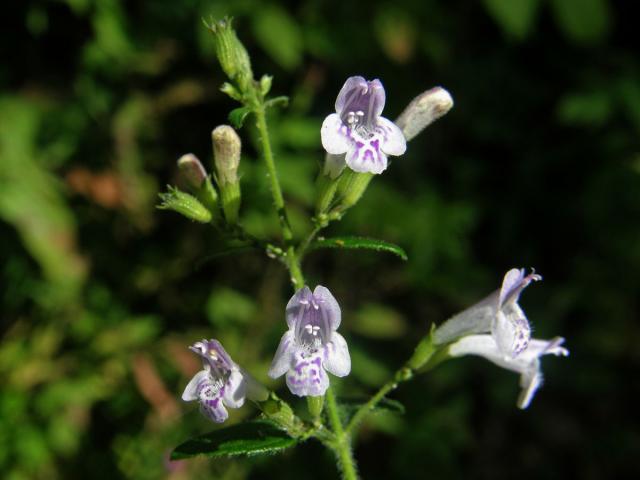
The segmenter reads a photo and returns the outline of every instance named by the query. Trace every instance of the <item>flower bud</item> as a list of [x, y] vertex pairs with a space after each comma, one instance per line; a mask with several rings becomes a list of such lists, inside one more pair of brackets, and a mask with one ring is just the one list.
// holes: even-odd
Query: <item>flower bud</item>
[[216, 54], [222, 68], [229, 78], [236, 81], [241, 91], [247, 90], [248, 85], [253, 79], [253, 75], [249, 57], [245, 48], [237, 37], [232, 25], [232, 21], [229, 17], [221, 20], [211, 22], [208, 26], [213, 35], [214, 33]]
[[191, 195], [181, 191], [174, 187], [168, 186], [168, 191], [165, 193], [160, 193], [159, 196], [163, 202], [157, 208], [164, 210], [173, 210], [192, 220], [202, 223], [209, 223], [212, 219], [212, 214], [198, 199]]
[[241, 146], [241, 140], [233, 128], [227, 125], [222, 125], [215, 128], [212, 132], [212, 139], [214, 155], [214, 161], [216, 172], [216, 180], [220, 190], [222, 205], [226, 220], [232, 224], [237, 222], [239, 207], [240, 207], [241, 195], [237, 172], [240, 160]]
[[412, 100], [395, 122], [402, 132], [407, 141], [411, 140], [432, 123], [439, 118], [446, 114], [453, 106], [453, 100], [448, 91], [440, 87], [436, 87], [424, 92]]
[[177, 162], [178, 167], [182, 175], [190, 187], [196, 190], [201, 187], [207, 177], [207, 173], [204, 167], [198, 158], [190, 153], [180, 157]]
[[197, 198], [211, 213], [214, 220], [217, 220], [220, 215], [220, 213], [217, 201], [218, 196], [204, 167], [198, 158], [192, 154], [184, 154], [177, 162], [179, 170], [190, 188]]

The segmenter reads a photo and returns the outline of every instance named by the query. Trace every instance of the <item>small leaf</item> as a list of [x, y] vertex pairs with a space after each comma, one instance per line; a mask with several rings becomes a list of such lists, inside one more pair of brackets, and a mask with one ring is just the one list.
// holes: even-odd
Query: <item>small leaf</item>
[[408, 257], [404, 249], [392, 243], [381, 240], [363, 237], [348, 236], [342, 237], [324, 238], [316, 240], [311, 246], [309, 250], [314, 250], [322, 248], [355, 249], [368, 249], [372, 250], [392, 253], [400, 257], [401, 259], [406, 261]]
[[282, 107], [284, 108], [288, 106], [289, 101], [289, 97], [287, 96], [280, 96], [269, 99], [267, 102], [266, 100], [264, 104], [266, 108], [277, 107]]
[[216, 458], [215, 457], [272, 453], [288, 448], [296, 444], [297, 440], [291, 437], [272, 423], [264, 420], [253, 420], [214, 431], [188, 440], [175, 448], [171, 454], [171, 460], [177, 460], [189, 458], [200, 455]]
[[240, 107], [231, 111], [228, 116], [229, 120], [233, 125], [236, 129], [240, 129], [249, 113], [251, 113], [251, 109], [247, 107]]

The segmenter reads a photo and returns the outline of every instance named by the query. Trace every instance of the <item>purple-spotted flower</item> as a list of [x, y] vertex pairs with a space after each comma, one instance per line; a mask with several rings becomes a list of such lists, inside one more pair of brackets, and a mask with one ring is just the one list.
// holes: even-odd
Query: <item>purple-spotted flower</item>
[[506, 273], [500, 290], [495, 292], [484, 300], [455, 316], [435, 331], [434, 338], [436, 343], [445, 343], [460, 338], [449, 346], [449, 354], [453, 356], [474, 355], [481, 356], [504, 368], [520, 373], [520, 384], [522, 391], [517, 403], [518, 407], [523, 409], [528, 407], [535, 392], [543, 384], [539, 358], [546, 353], [564, 357], [570, 353], [562, 346], [564, 339], [560, 337], [549, 340], [532, 339], [530, 325], [523, 311], [517, 303], [523, 289], [533, 281], [541, 280], [540, 276], [534, 273], [526, 275], [524, 269], [513, 269]]
[[336, 331], [341, 321], [341, 310], [336, 300], [327, 288], [318, 285], [313, 292], [306, 286], [294, 293], [286, 308], [286, 319], [289, 329], [282, 337], [268, 374], [272, 378], [277, 378], [286, 373], [286, 383], [293, 394], [300, 396], [323, 396], [329, 385], [329, 379], [325, 371], [342, 378], [349, 374], [351, 369], [351, 362], [347, 344], [344, 338]]
[[400, 129], [392, 121], [380, 116], [385, 105], [385, 92], [381, 82], [377, 79], [369, 82], [359, 75], [347, 79], [338, 96], [335, 105], [336, 113], [330, 115], [324, 120], [321, 130], [322, 145], [329, 154], [336, 155], [346, 154], [345, 159], [347, 165], [355, 172], [379, 174], [387, 168], [387, 155], [398, 156], [406, 151], [406, 141]]
[[182, 396], [183, 401], [200, 401], [200, 411], [215, 423], [222, 423], [229, 417], [226, 408], [240, 408], [244, 403], [246, 397], [258, 401], [266, 400], [267, 390], [236, 364], [230, 357], [220, 343], [214, 339], [208, 340], [204, 339], [188, 348], [203, 358], [203, 369], [196, 374], [187, 385]]

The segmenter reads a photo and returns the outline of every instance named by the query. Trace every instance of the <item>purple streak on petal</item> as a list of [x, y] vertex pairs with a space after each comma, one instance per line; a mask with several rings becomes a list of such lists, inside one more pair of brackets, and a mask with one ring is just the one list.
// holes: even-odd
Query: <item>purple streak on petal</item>
[[302, 353], [297, 353], [294, 362], [294, 367], [286, 374], [286, 381], [289, 388], [293, 394], [300, 396], [316, 396], [323, 395], [328, 387], [329, 381], [327, 376], [323, 368], [321, 368], [321, 363], [320, 352], [316, 352], [310, 361], [308, 356], [305, 360]]

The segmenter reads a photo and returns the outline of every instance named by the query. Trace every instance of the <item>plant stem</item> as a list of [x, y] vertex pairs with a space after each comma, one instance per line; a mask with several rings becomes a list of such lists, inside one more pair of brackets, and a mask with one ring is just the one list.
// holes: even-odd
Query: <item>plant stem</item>
[[373, 397], [358, 409], [349, 422], [345, 429], [346, 434], [350, 434], [353, 430], [376, 405], [390, 392], [397, 388], [398, 384], [395, 378], [383, 385]]
[[330, 445], [338, 457], [343, 479], [346, 480], [357, 480], [357, 476], [355, 462], [352, 454], [349, 434], [344, 429], [340, 419], [334, 394], [330, 386], [326, 392], [325, 396], [326, 402], [326, 410], [330, 424], [335, 436], [335, 441]]
[[293, 244], [293, 233], [289, 222], [283, 195], [280, 185], [275, 164], [267, 126], [265, 109], [263, 104], [261, 104], [253, 110], [257, 120], [256, 124], [259, 134], [262, 151], [270, 182], [271, 192], [278, 217], [286, 249], [286, 262], [291, 275], [291, 281], [295, 291], [304, 286], [304, 279], [300, 266], [300, 262], [296, 254], [295, 248]]

